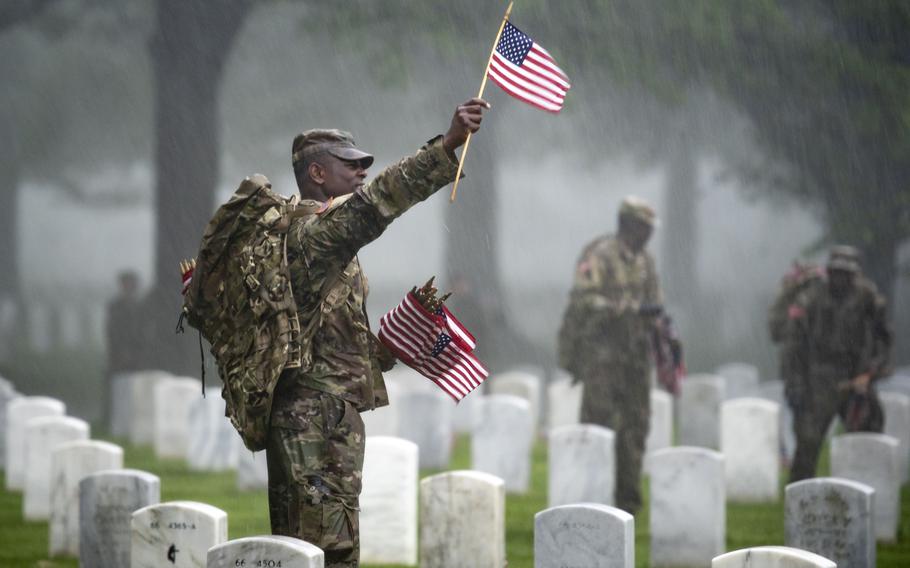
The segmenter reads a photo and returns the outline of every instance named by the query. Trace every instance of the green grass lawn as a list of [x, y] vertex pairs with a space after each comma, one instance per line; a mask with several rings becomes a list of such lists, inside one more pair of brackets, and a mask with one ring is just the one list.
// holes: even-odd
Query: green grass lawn
[[[236, 490], [235, 473], [205, 474], [190, 472], [181, 460], [156, 460], [150, 447], [124, 446], [126, 467], [149, 471], [161, 477], [161, 501], [190, 500], [211, 504], [228, 512], [230, 539], [269, 533], [266, 495], [264, 491], [242, 493]], [[47, 560], [48, 524], [22, 521], [21, 494], [0, 491], [0, 568], [32, 567], [49, 568], [78, 566], [78, 560], [70, 558]], [[507, 554], [510, 568], [533, 567], [533, 515], [546, 507], [547, 459], [545, 444], [539, 442], [534, 449], [530, 492], [522, 496], [508, 495], [506, 508]], [[727, 549], [732, 550], [751, 546], [783, 544], [783, 501], [775, 504], [748, 505], [730, 504], [727, 509]], [[902, 492], [902, 518], [897, 544], [878, 546], [878, 567], [910, 567], [910, 487], [905, 486]], [[647, 486], [645, 486], [645, 506], [636, 519], [636, 566], [645, 567], [649, 564], [649, 525], [647, 501]], [[460, 437], [455, 448], [452, 469], [468, 469], [470, 464], [469, 438]], [[827, 471], [827, 458], [822, 456], [822, 472]], [[437, 472], [425, 471], [421, 477]], [[0, 488], [5, 485], [0, 474]]]

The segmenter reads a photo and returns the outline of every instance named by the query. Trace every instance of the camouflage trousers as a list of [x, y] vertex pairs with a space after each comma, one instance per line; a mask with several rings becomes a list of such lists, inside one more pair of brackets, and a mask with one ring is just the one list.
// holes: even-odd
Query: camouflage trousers
[[[794, 405], [793, 426], [797, 444], [791, 467], [789, 482], [793, 482], [814, 477], [816, 473], [818, 458], [832, 420], [839, 415], [847, 431], [866, 431], [881, 432], [883, 428], [883, 415], [880, 402], [874, 388], [870, 388], [866, 396], [861, 397], [844, 388], [838, 388], [835, 381], [816, 377], [809, 381], [799, 404]], [[853, 414], [860, 406], [865, 415], [858, 418]]]
[[604, 426], [614, 431], [616, 464], [615, 506], [634, 515], [641, 506], [641, 473], [644, 449], [650, 423], [650, 392], [647, 369], [605, 365], [602, 372], [584, 377], [584, 392], [581, 411], [581, 422]]
[[362, 484], [362, 470], [365, 446], [364, 427], [361, 417], [353, 406], [342, 399], [320, 391], [294, 386], [277, 392], [273, 407], [267, 449], [269, 509], [272, 533], [299, 538], [317, 546], [325, 551], [325, 568], [356, 568], [359, 563], [359, 538], [358, 499]]

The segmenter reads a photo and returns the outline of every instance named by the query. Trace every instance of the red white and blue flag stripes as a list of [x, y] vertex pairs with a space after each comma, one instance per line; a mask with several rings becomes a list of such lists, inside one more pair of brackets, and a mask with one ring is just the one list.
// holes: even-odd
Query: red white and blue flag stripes
[[488, 77], [509, 94], [531, 105], [550, 112], [557, 113], [562, 109], [565, 96], [570, 87], [567, 76], [558, 66], [550, 54], [540, 45], [507, 21], [499, 38], [488, 68]]
[[413, 294], [409, 293], [400, 304], [381, 318], [378, 336], [381, 342], [395, 354], [398, 359], [432, 381], [457, 402], [479, 386], [490, 373], [472, 352], [476, 345], [475, 339], [444, 305], [432, 313], [425, 309]]

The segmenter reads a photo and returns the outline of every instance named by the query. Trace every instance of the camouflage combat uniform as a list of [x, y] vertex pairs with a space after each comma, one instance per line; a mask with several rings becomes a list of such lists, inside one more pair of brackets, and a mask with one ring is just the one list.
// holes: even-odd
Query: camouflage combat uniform
[[[850, 380], [864, 372], [871, 372], [874, 379], [886, 372], [890, 359], [891, 337], [885, 314], [885, 299], [880, 295], [872, 282], [857, 272], [853, 288], [846, 296], [838, 298], [832, 294], [826, 280], [822, 279], [805, 290], [797, 300], [798, 311], [791, 314], [798, 338], [802, 368], [797, 374], [802, 380], [799, 390], [800, 396], [794, 408], [794, 428], [797, 439], [797, 447], [791, 469], [790, 482], [814, 477], [820, 449], [832, 419], [839, 413], [847, 430], [881, 431], [883, 427], [883, 414], [874, 386], [870, 383], [867, 395], [859, 395], [851, 389]], [[858, 421], [848, 416], [857, 397], [865, 396], [866, 415]]]
[[805, 380], [801, 375], [805, 370], [804, 351], [800, 345], [800, 334], [795, 320], [791, 318], [790, 310], [797, 305], [800, 297], [806, 294], [813, 287], [823, 282], [824, 270], [819, 266], [797, 264], [792, 271], [783, 278], [778, 294], [769, 310], [768, 326], [771, 340], [779, 346], [779, 374], [784, 383], [785, 397], [790, 407], [794, 408], [799, 405]]
[[662, 300], [653, 259], [646, 251], [635, 253], [616, 236], [603, 236], [586, 246], [577, 264], [574, 285], [560, 331], [559, 346], [560, 365], [572, 373], [574, 380], [584, 383], [584, 391], [581, 414], [582, 423], [598, 424], [613, 429], [616, 437], [616, 479], [615, 502], [617, 507], [634, 514], [641, 505], [640, 477], [645, 440], [649, 429], [650, 407], [650, 346], [653, 321], [639, 314], [639, 307], [644, 304], [661, 304]]
[[[353, 194], [328, 202], [317, 214], [294, 222], [288, 234], [288, 262], [301, 325], [319, 325], [312, 342], [312, 361], [302, 369], [286, 369], [279, 383], [273, 404], [267, 453], [269, 474], [269, 507], [273, 533], [298, 537], [322, 548], [326, 554], [326, 567], [357, 566], [359, 557], [358, 498], [361, 488], [365, 435], [360, 412], [389, 404], [377, 358], [377, 346], [370, 330], [364, 303], [369, 289], [356, 255], [360, 248], [379, 237], [392, 220], [454, 179], [457, 166], [446, 153], [439, 136], [413, 155], [382, 171], [374, 180]], [[303, 206], [315, 205], [303, 199]]]

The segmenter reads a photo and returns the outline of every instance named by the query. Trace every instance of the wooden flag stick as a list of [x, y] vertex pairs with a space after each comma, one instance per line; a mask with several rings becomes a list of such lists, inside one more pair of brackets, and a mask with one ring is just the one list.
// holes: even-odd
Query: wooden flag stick
[[[478, 93], [477, 98], [482, 98], [488, 76], [488, 71], [498, 43], [505, 25], [508, 20], [513, 4], [514, 3], [510, 1], [493, 44], [485, 69], [481, 85]], [[454, 202], [456, 197], [457, 189], [461, 175], [463, 166], [471, 138], [471, 133], [469, 132], [464, 144], [460, 158], [455, 179], [450, 197], [450, 202]]]

